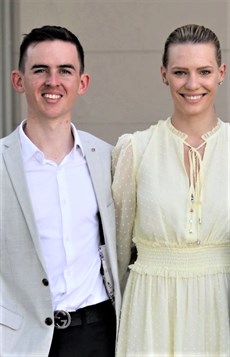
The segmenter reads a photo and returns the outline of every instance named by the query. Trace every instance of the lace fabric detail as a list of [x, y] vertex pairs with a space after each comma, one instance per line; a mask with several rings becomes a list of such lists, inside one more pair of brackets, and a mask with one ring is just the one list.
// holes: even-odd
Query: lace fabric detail
[[218, 118], [217, 119], [217, 125], [212, 129], [208, 132], [204, 134], [201, 136], [203, 140], [207, 140], [208, 138], [212, 136], [219, 130], [222, 125], [222, 121]]
[[[172, 118], [170, 117], [168, 117], [166, 121], [168, 127], [170, 131], [182, 139], [186, 140], [188, 136], [188, 135], [179, 130], [174, 127], [171, 121]], [[202, 139], [205, 140], [206, 140], [212, 136], [219, 130], [222, 125], [222, 122], [220, 118], [217, 118], [217, 123], [215, 127], [214, 127], [209, 131], [201, 136]]]
[[187, 134], [184, 133], [180, 131], [173, 126], [171, 121], [171, 117], [168, 117], [166, 121], [166, 123], [171, 132], [173, 133], [182, 139], [186, 140], [185, 139], [187, 138]]

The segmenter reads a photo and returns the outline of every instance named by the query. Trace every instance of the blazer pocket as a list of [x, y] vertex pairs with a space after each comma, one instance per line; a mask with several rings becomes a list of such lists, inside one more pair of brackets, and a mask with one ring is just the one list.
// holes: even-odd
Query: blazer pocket
[[18, 330], [20, 327], [22, 323], [23, 319], [24, 318], [17, 313], [6, 308], [2, 306], [0, 306], [0, 324], [1, 324], [14, 330]]

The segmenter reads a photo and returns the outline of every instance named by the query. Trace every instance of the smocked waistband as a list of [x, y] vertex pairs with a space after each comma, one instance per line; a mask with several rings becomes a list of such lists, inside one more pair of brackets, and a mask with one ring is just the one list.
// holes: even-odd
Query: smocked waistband
[[212, 246], [202, 246], [190, 248], [154, 247], [143, 242], [137, 242], [138, 256], [137, 260], [134, 265], [130, 266], [131, 269], [140, 273], [151, 274], [151, 275], [176, 276], [178, 275], [186, 277], [196, 275], [212, 274], [220, 272], [230, 272], [230, 245]]

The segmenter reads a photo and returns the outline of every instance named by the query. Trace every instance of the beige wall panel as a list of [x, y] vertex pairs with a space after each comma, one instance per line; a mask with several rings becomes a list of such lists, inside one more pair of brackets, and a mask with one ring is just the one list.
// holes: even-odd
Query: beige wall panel
[[[88, 93], [79, 99], [75, 108], [73, 120], [81, 129], [89, 131], [115, 144], [118, 136], [125, 132], [130, 132], [148, 127], [159, 119], [163, 119], [171, 113], [172, 106], [168, 88], [162, 84], [160, 76], [161, 57], [164, 43], [169, 33], [177, 27], [186, 23], [199, 23], [209, 27], [216, 32], [222, 44], [224, 59], [230, 67], [229, 58], [230, 45], [229, 40], [229, 20], [229, 1], [211, 1], [207, 0], [199, 1], [162, 1], [143, 1], [116, 1], [108, 0], [104, 1], [94, 0], [90, 1], [30, 0], [17, 0], [20, 26], [17, 35], [19, 45], [22, 33], [27, 33], [31, 28], [49, 24], [65, 26], [79, 36], [85, 50], [86, 60], [86, 70], [91, 74], [91, 84]], [[219, 116], [225, 120], [229, 120], [229, 75], [224, 84], [220, 89], [217, 100], [217, 109]], [[25, 115], [25, 101], [22, 99], [19, 122]]]
[[168, 33], [176, 27], [189, 22], [196, 22], [209, 26], [221, 36], [221, 41], [226, 44], [227, 40], [227, 7], [228, 1], [190, 1], [186, 0], [180, 1], [111, 1], [85, 1], [69, 0], [65, 1], [61, 0], [20, 0], [20, 8], [21, 28], [22, 32], [27, 32], [33, 27], [40, 26], [46, 24], [59, 24], [67, 27], [78, 35], [84, 44], [85, 50], [96, 51], [126, 51], [133, 50], [142, 51], [162, 48], [163, 44]]

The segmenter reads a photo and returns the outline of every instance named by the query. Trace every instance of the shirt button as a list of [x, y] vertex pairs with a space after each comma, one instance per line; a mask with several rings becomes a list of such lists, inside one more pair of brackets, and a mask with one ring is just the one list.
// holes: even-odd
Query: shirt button
[[45, 319], [45, 324], [49, 326], [52, 325], [53, 321], [52, 318], [48, 317]]
[[49, 282], [45, 277], [42, 281], [42, 282], [44, 286], [48, 286], [49, 284]]

